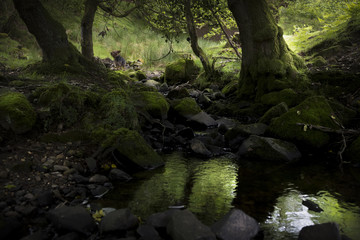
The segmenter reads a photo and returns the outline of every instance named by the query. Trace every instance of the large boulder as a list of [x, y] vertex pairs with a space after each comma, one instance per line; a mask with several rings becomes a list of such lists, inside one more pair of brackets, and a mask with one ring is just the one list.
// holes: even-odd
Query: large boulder
[[169, 85], [173, 85], [173, 84], [186, 82], [195, 79], [197, 75], [199, 72], [199, 68], [192, 59], [181, 59], [177, 61], [172, 63], [171, 63], [166, 66], [165, 73], [165, 77], [166, 81]]
[[[339, 129], [339, 127], [332, 118], [338, 120], [328, 102], [323, 96], [315, 96], [313, 97], [309, 97], [296, 107], [292, 108], [286, 113], [277, 118], [273, 119], [268, 129], [271, 134], [285, 140], [301, 142], [302, 143], [317, 148], [322, 147], [328, 143], [330, 138], [329, 134], [315, 129], [311, 129], [311, 125], [317, 126], [321, 126], [333, 129]], [[305, 126], [297, 125], [298, 123], [307, 125]]]
[[167, 233], [175, 240], [216, 240], [215, 236], [211, 229], [202, 223], [197, 219], [193, 213], [188, 210], [179, 211], [174, 213], [171, 217], [168, 225], [167, 226]]
[[120, 128], [112, 133], [103, 143], [102, 146], [105, 148], [110, 147], [118, 150], [114, 152], [118, 159], [124, 161], [124, 164], [130, 162], [142, 168], [147, 169], [157, 167], [164, 164], [163, 160], [150, 146], [144, 139], [137, 131], [131, 130], [124, 128]]
[[162, 119], [166, 119], [170, 106], [169, 104], [163, 95], [158, 92], [148, 91], [142, 91], [138, 92], [135, 92], [132, 97], [133, 101], [137, 107], [149, 113], [153, 118]]
[[292, 89], [288, 88], [290, 89], [284, 89], [280, 91], [275, 92], [271, 92], [263, 95], [261, 98], [261, 103], [265, 104], [266, 105], [276, 105], [282, 102], [284, 102], [289, 106], [291, 107], [296, 105], [300, 103], [303, 98], [301, 98], [301, 96]]
[[49, 221], [55, 226], [56, 229], [63, 230], [70, 232], [72, 231], [87, 235], [89, 235], [96, 229], [96, 225], [94, 220], [91, 216], [89, 212], [84, 208], [79, 206], [74, 207], [62, 206], [50, 211], [48, 214]]
[[194, 127], [203, 128], [205, 128], [217, 126], [217, 122], [209, 115], [206, 112], [202, 111], [197, 114], [193, 116], [191, 116], [188, 120]]
[[176, 99], [172, 101], [171, 102], [171, 106], [177, 114], [185, 118], [189, 118], [201, 112], [201, 109], [194, 99], [190, 97], [186, 97], [181, 99]]
[[231, 240], [235, 239], [240, 240], [244, 240], [253, 239], [258, 233], [260, 229], [259, 225], [256, 220], [249, 216], [241, 210], [237, 209], [233, 209], [211, 227], [212, 231], [216, 234], [218, 240]]
[[341, 240], [342, 238], [340, 232], [339, 227], [336, 223], [332, 222], [327, 223], [319, 224], [303, 227], [300, 232], [299, 235], [298, 240]]
[[277, 139], [271, 138], [261, 137], [254, 135], [252, 135], [242, 143], [237, 154], [237, 155], [241, 157], [245, 157], [249, 159], [261, 160], [276, 161], [281, 161], [288, 162], [300, 159], [301, 158], [301, 154], [295, 145], [291, 143]]
[[132, 214], [129, 209], [120, 209], [109, 213], [104, 216], [100, 224], [100, 229], [101, 233], [118, 232], [122, 232], [127, 230], [136, 228], [138, 225], [138, 221], [137, 217]]
[[0, 95], [0, 124], [3, 128], [7, 129], [11, 129], [13, 131], [17, 134], [21, 134], [31, 130], [36, 121], [36, 114], [32, 106], [23, 94], [15, 92], [7, 92], [7, 93]]

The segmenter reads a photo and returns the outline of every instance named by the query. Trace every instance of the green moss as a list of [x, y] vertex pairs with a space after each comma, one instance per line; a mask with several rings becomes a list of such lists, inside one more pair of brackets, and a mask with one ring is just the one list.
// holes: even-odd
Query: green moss
[[189, 97], [185, 97], [187, 98], [177, 99], [172, 101], [171, 104], [172, 108], [181, 116], [187, 118], [188, 118], [201, 112], [201, 109], [193, 98]]
[[239, 85], [238, 80], [234, 80], [230, 82], [226, 85], [224, 87], [221, 91], [225, 96], [228, 96], [236, 92], [237, 92], [238, 88]]
[[322, 56], [318, 56], [316, 57], [312, 59], [311, 58], [311, 62], [314, 66], [319, 67], [323, 66], [327, 64], [327, 62]]
[[276, 105], [282, 102], [285, 102], [289, 107], [294, 106], [299, 103], [302, 99], [302, 96], [301, 96], [292, 89], [284, 89], [284, 90], [276, 92], [272, 92], [267, 94], [264, 94], [261, 98], [261, 103], [268, 105]]
[[19, 80], [15, 80], [10, 82], [9, 81], [9, 86], [20, 87], [21, 87], [27, 84], [23, 81]]
[[118, 152], [121, 157], [131, 161], [143, 168], [151, 168], [156, 167], [163, 164], [163, 159], [149, 146], [141, 135], [136, 131], [131, 130], [124, 128], [120, 128], [112, 133], [111, 136], [106, 139], [101, 145], [106, 148], [109, 147], [114, 147]]
[[145, 73], [143, 71], [139, 70], [135, 73], [137, 79], [141, 81], [142, 80], [146, 79], [147, 77]]
[[281, 138], [293, 141], [297, 141], [310, 146], [318, 148], [323, 146], [329, 142], [330, 137], [327, 133], [297, 125], [298, 123], [328, 127], [333, 129], [337, 129], [340, 127], [334, 123], [331, 118], [333, 114], [333, 110], [330, 106], [325, 98], [321, 96], [316, 96], [314, 97], [309, 97], [296, 107], [292, 108], [286, 113], [277, 118], [272, 121], [269, 127], [269, 132]]
[[130, 99], [124, 90], [120, 89], [105, 94], [102, 99], [100, 105], [100, 110], [101, 114], [102, 124], [108, 125], [112, 130], [124, 127], [133, 129], [137, 129], [139, 126], [138, 117], [135, 108], [132, 103]]
[[137, 92], [132, 95], [132, 98], [135, 105], [139, 108], [149, 113], [152, 117], [160, 119], [166, 119], [170, 106], [168, 102], [166, 101], [165, 97], [158, 92], [147, 91], [143, 91], [141, 92]]
[[171, 85], [178, 83], [190, 81], [196, 78], [197, 75], [199, 71], [199, 69], [193, 60], [187, 59], [181, 59], [177, 61], [172, 63], [171, 63], [166, 66], [165, 73], [166, 82]]
[[36, 114], [32, 106], [23, 94], [15, 92], [7, 92], [7, 93], [0, 95], [0, 123], [2, 127], [6, 129], [10, 129], [18, 134], [24, 133], [31, 130], [36, 121]]
[[181, 98], [188, 97], [190, 96], [189, 91], [185, 88], [176, 88], [172, 90], [168, 93], [167, 98], [172, 99], [177, 99]]
[[107, 74], [108, 81], [116, 87], [123, 88], [125, 88], [126, 84], [126, 82], [131, 81], [131, 78], [124, 72], [120, 70], [118, 71], [109, 71]]
[[259, 120], [260, 123], [270, 124], [271, 120], [275, 118], [280, 116], [285, 113], [288, 112], [288, 107], [286, 103], [284, 102], [282, 102], [277, 105], [270, 108]]

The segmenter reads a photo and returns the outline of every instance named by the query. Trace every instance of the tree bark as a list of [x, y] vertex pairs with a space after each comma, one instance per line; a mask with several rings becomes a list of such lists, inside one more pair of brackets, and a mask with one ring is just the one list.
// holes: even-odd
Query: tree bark
[[261, 96], [269, 92], [281, 90], [287, 88], [296, 87], [300, 80], [299, 78], [298, 69], [303, 68], [304, 66], [303, 60], [291, 51], [283, 38], [283, 31], [276, 23], [271, 13], [266, 0], [258, 0], [254, 1], [246, 0], [228, 0], [228, 4], [229, 8], [233, 14], [239, 29], [242, 49], [242, 62], [240, 78], [240, 85], [239, 92], [241, 97], [251, 99], [255, 99], [259, 100]]
[[94, 55], [93, 48], [92, 31], [95, 14], [98, 6], [100, 2], [100, 0], [86, 0], [85, 3], [85, 8], [81, 23], [81, 47], [82, 55], [89, 60], [93, 60]]
[[187, 25], [188, 33], [190, 37], [190, 41], [192, 49], [196, 56], [199, 57], [205, 72], [206, 76], [211, 76], [212, 72], [212, 68], [210, 64], [209, 60], [207, 56], [200, 46], [198, 44], [198, 39], [195, 26], [194, 21], [193, 15], [191, 9], [191, 0], [185, 0], [185, 4], [184, 5], [186, 21]]
[[72, 44], [68, 42], [67, 36], [64, 27], [60, 23], [53, 19], [43, 6], [38, 0], [13, 0], [14, 5], [20, 16], [25, 23], [30, 33], [34, 35], [43, 53], [43, 60], [52, 63], [57, 63], [61, 62], [70, 64], [78, 61], [78, 55], [80, 55], [76, 49]]

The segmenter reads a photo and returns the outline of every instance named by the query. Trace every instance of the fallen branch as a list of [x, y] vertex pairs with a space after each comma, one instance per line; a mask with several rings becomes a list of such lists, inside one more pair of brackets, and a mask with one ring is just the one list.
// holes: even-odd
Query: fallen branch
[[300, 123], [296, 123], [296, 125], [301, 126], [307, 126], [308, 129], [315, 129], [324, 132], [329, 133], [346, 134], [360, 134], [360, 132], [359, 130], [351, 129], [334, 129], [322, 126], [315, 125], [309, 124]]

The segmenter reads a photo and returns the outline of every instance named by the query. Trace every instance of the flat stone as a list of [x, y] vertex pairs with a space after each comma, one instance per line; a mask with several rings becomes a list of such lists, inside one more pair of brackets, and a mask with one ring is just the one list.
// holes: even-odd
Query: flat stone
[[217, 126], [217, 122], [209, 115], [205, 112], [202, 111], [197, 114], [192, 116], [188, 119], [188, 121], [193, 122], [199, 125], [206, 127], [210, 127]]

